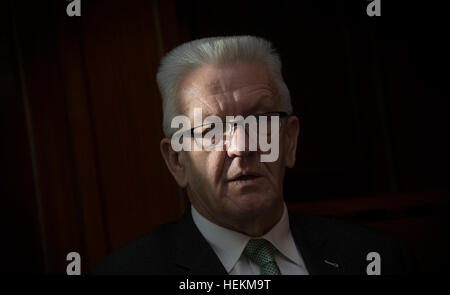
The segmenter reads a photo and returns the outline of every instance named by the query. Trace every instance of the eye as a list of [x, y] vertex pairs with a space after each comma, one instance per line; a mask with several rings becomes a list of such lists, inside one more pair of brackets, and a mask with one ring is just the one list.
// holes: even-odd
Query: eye
[[210, 131], [214, 129], [216, 125], [215, 123], [213, 123], [206, 125], [202, 126], [202, 136], [204, 136]]

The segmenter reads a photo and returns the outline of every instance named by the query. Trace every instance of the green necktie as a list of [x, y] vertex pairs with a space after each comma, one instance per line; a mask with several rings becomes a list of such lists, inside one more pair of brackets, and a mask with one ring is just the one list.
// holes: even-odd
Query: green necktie
[[277, 264], [274, 258], [274, 253], [277, 251], [273, 245], [268, 241], [264, 239], [250, 239], [244, 251], [244, 255], [257, 265], [259, 266], [262, 275], [280, 275], [281, 273]]

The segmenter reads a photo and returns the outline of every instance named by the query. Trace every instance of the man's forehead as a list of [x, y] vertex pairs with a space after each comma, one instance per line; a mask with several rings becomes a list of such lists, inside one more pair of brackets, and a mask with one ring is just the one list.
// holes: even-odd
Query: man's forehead
[[264, 66], [253, 63], [241, 63], [227, 66], [216, 66], [208, 65], [195, 70], [188, 74], [180, 86], [180, 101], [183, 112], [187, 115], [194, 108], [200, 107], [205, 114], [227, 115], [249, 113], [260, 110], [271, 109], [277, 106], [279, 102], [276, 89]]

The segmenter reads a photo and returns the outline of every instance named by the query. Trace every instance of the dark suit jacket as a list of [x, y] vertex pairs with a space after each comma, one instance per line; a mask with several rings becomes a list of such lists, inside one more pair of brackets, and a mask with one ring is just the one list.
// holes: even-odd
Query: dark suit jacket
[[[357, 274], [366, 275], [366, 269], [369, 262], [365, 259], [368, 253], [374, 251], [379, 253], [381, 257], [381, 274], [416, 274], [418, 271], [416, 262], [405, 246], [403, 242], [387, 234], [373, 229], [328, 218], [296, 214], [290, 212], [289, 217], [291, 230], [298, 249], [299, 249], [310, 274]], [[190, 209], [179, 221], [162, 225], [108, 256], [93, 269], [90, 274], [169, 274], [173, 275], [194, 274], [227, 274], [219, 259], [194, 224]]]

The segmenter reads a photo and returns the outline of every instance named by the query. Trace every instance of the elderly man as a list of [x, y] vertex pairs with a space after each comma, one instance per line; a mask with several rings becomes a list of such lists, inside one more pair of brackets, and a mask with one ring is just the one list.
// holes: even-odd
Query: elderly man
[[[157, 75], [157, 80], [163, 100], [163, 128], [166, 138], [161, 140], [160, 149], [169, 170], [180, 187], [185, 189], [191, 205], [181, 220], [161, 226], [109, 256], [96, 267], [92, 273], [103, 274], [346, 274], [399, 274], [416, 272], [415, 266], [403, 243], [394, 238], [371, 229], [323, 218], [289, 213], [283, 199], [283, 180], [286, 167], [294, 167], [299, 131], [299, 120], [292, 112], [289, 91], [281, 76], [281, 63], [270, 42], [253, 36], [236, 36], [195, 40], [177, 47], [164, 57]], [[265, 139], [276, 152], [261, 148]], [[179, 148], [179, 136], [174, 140], [177, 131], [187, 148]], [[257, 137], [249, 140], [252, 127]], [[206, 116], [214, 117], [215, 121], [201, 120]], [[256, 118], [243, 123], [239, 118]], [[173, 121], [181, 115], [186, 121]], [[275, 156], [263, 161], [270, 152]], [[195, 118], [196, 112], [201, 114], [201, 119]], [[250, 148], [252, 140], [258, 143]], [[179, 122], [185, 123], [181, 129]], [[213, 135], [207, 135], [215, 129]]]

